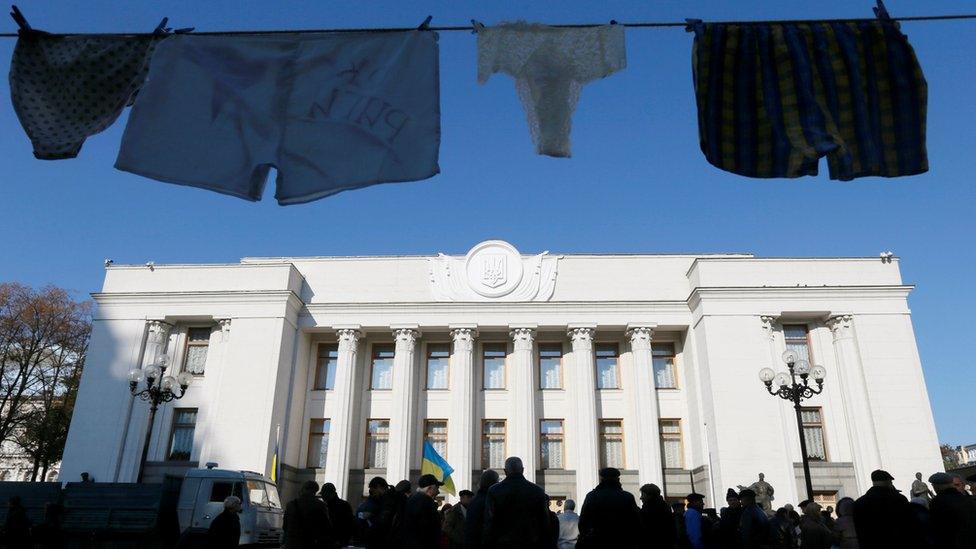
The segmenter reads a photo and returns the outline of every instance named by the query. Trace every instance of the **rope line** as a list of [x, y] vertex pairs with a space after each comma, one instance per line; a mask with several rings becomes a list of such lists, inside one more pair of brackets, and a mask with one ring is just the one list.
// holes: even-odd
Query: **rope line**
[[[187, 31], [182, 31], [178, 33], [209, 36], [262, 35], [286, 34], [333, 33], [385, 33], [424, 30], [443, 32], [475, 31], [475, 24], [459, 26], [389, 27], [371, 28], [349, 28], [278, 30]], [[705, 21], [705, 23], [746, 25], [850, 22], [873, 21], [878, 18], [837, 18], [835, 19], [788, 20], [726, 21]], [[964, 20], [976, 20], [976, 14], [960, 14], [958, 15], [940, 15], [892, 17], [884, 20], [904, 22], [918, 22]], [[641, 22], [631, 23], [611, 21], [610, 24], [617, 24], [630, 28], [686, 28], [689, 22]], [[154, 32], [134, 33], [48, 33], [49, 35], [62, 37], [77, 36], [149, 36]], [[548, 26], [556, 28], [588, 28], [606, 25], [608, 23], [586, 23], [584, 24], [556, 24]], [[19, 33], [0, 33], [0, 38], [16, 38]]]

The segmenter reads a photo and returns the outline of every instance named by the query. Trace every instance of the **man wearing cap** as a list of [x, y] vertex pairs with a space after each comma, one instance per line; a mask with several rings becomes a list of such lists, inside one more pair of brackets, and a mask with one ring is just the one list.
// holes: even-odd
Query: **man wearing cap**
[[547, 503], [547, 496], [541, 488], [524, 478], [524, 465], [519, 457], [510, 457], [504, 462], [505, 479], [489, 488], [486, 500], [482, 537], [484, 549], [512, 549], [541, 547], [549, 538], [549, 509]]
[[862, 496], [855, 501], [853, 515], [859, 545], [861, 549], [901, 547], [921, 547], [919, 526], [906, 498], [894, 488], [892, 476], [885, 470], [876, 470], [871, 473], [872, 487]]
[[970, 548], [976, 545], [976, 502], [970, 497], [961, 493], [958, 489], [953, 486], [953, 476], [946, 473], [937, 473], [928, 478], [936, 494], [929, 507], [930, 515], [930, 521], [937, 548], [955, 549]]
[[671, 506], [664, 500], [660, 487], [654, 484], [646, 484], [640, 488], [640, 499], [642, 503], [641, 516], [644, 538], [654, 540], [660, 547], [671, 549], [677, 541], [676, 522]]
[[742, 508], [739, 495], [734, 489], [728, 488], [726, 495], [727, 506], [720, 509], [719, 529], [718, 534], [722, 544], [725, 547], [733, 548], [738, 546], [738, 533], [739, 525], [742, 513]]
[[407, 549], [437, 549], [440, 544], [441, 523], [435, 499], [439, 492], [439, 487], [443, 485], [434, 475], [424, 474], [419, 478], [417, 491], [406, 501], [402, 523], [402, 546]]
[[581, 508], [579, 526], [580, 538], [578, 546], [587, 548], [606, 547], [633, 548], [640, 544], [640, 513], [632, 494], [622, 489], [619, 469], [608, 467], [599, 471], [599, 485], [588, 493]]
[[684, 546], [693, 549], [705, 549], [705, 545], [706, 523], [702, 515], [702, 511], [704, 508], [704, 496], [697, 493], [691, 493], [686, 496], [687, 506], [684, 516], [684, 531], [685, 535]]

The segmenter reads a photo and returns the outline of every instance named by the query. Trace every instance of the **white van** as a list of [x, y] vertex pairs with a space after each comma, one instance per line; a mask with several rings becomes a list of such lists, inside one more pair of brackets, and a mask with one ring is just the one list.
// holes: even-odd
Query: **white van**
[[237, 496], [242, 501], [242, 510], [240, 515], [241, 531], [240, 545], [267, 544], [278, 546], [281, 542], [283, 518], [283, 511], [275, 484], [268, 478], [255, 472], [214, 469], [194, 469], [186, 472], [180, 491], [177, 507], [180, 531], [205, 532], [214, 518], [223, 510], [223, 500], [230, 495]]

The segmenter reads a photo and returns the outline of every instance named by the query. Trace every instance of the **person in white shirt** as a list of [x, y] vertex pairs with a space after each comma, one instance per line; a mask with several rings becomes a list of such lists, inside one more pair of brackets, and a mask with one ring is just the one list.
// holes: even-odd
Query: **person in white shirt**
[[566, 499], [564, 506], [564, 511], [558, 516], [559, 524], [559, 528], [558, 549], [573, 549], [576, 545], [579, 534], [579, 516], [575, 511], [575, 501], [571, 499]]

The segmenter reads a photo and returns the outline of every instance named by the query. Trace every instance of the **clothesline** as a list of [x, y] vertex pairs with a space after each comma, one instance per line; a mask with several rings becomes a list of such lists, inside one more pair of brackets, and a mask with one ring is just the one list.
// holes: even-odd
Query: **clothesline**
[[[378, 28], [341, 28], [319, 29], [275, 30], [185, 31], [188, 34], [209, 36], [232, 35], [304, 34], [309, 33], [390, 33], [416, 30], [421, 27], [380, 27]], [[732, 21], [709, 21], [709, 23], [746, 25], [808, 23], [852, 22], [877, 20], [874, 18], [835, 18], [831, 19]], [[976, 20], [976, 14], [960, 14], [958, 15], [938, 15], [891, 17], [886, 20], [892, 21], [909, 22], [961, 20]], [[633, 23], [609, 21], [629, 28], [686, 28], [689, 22], [637, 22]], [[153, 34], [152, 32], [134, 33], [48, 33], [54, 36], [86, 36], [90, 35], [107, 36], [145, 36]], [[473, 31], [474, 24], [455, 26], [420, 26], [425, 30], [441, 32]], [[548, 26], [558, 28], [588, 28], [600, 26], [608, 23], [584, 23], [582, 24], [556, 24]], [[0, 33], [0, 38], [16, 38], [18, 33]]]

